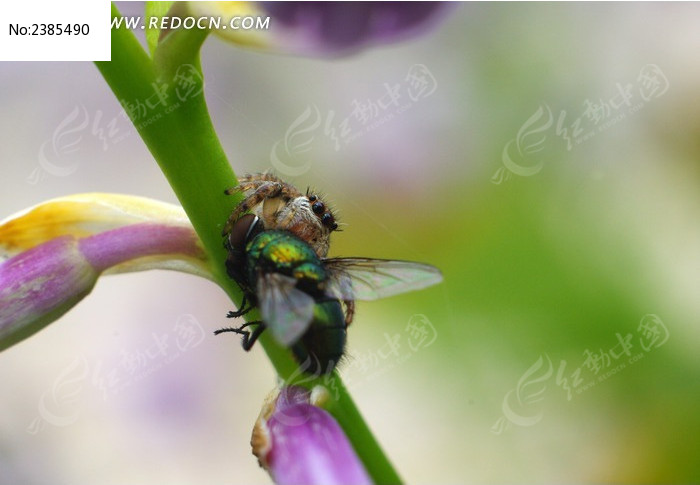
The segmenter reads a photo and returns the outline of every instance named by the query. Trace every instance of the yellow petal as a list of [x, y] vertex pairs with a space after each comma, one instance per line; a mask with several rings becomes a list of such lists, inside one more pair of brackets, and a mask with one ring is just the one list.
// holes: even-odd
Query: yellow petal
[[213, 30], [214, 33], [231, 42], [248, 47], [265, 50], [270, 46], [270, 38], [268, 30], [232, 28], [231, 20], [235, 17], [257, 17], [264, 18], [268, 16], [263, 10], [257, 7], [256, 2], [237, 1], [211, 2], [205, 2], [196, 1], [194, 2], [188, 2], [188, 8], [191, 14], [196, 17], [220, 17], [222, 28]]
[[64, 235], [69, 235], [79, 238], [85, 237], [134, 223], [145, 222], [155, 222], [167, 224], [189, 226], [190, 222], [183, 209], [179, 206], [151, 199], [129, 195], [104, 193], [87, 193], [67, 196], [49, 200], [10, 216], [0, 222], [0, 259], [7, 258], [45, 242]]
[[[179, 206], [152, 199], [130, 195], [107, 193], [87, 193], [71, 195], [49, 200], [15, 214], [0, 222], [0, 262], [22, 252], [59, 237], [68, 235], [78, 239], [84, 238], [129, 225], [143, 223], [152, 223], [189, 228], [196, 235], [184, 210]], [[196, 255], [188, 254], [161, 254], [142, 257], [120, 263], [106, 270], [104, 274], [109, 274], [157, 269], [175, 270], [192, 274], [212, 280], [214, 279], [200, 241], [196, 239], [196, 243], [201, 250]]]

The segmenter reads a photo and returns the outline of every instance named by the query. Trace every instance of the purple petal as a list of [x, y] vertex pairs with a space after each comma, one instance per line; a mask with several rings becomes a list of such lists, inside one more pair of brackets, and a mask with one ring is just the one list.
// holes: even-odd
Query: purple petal
[[87, 261], [78, 248], [78, 241], [70, 236], [63, 236], [26, 251], [0, 264], [0, 350], [1, 350], [32, 334], [64, 313], [84, 297], [94, 286], [98, 273]]
[[396, 42], [421, 34], [428, 30], [455, 6], [449, 2], [260, 2], [261, 8], [270, 15], [273, 23], [276, 22], [283, 27], [285, 40], [294, 45], [328, 55], [341, 55], [348, 54], [371, 45]]
[[303, 388], [294, 387], [283, 389], [276, 401], [274, 410], [267, 418], [263, 417], [256, 427], [253, 440], [254, 446], [263, 444], [254, 450], [261, 462], [266, 465], [275, 482], [282, 485], [315, 484], [333, 485], [338, 484], [368, 484], [372, 483], [367, 473], [343, 431], [331, 415], [324, 410], [309, 403], [309, 392]]
[[83, 238], [66, 235], [55, 238], [18, 254], [0, 264], [0, 351], [29, 336], [61, 316], [91, 291], [99, 275], [104, 271], [132, 271], [155, 268], [183, 270], [203, 276], [208, 276], [204, 268], [206, 259], [195, 232], [191, 226], [150, 223], [140, 223], [121, 227]]
[[191, 227], [181, 226], [170, 226], [152, 223], [142, 223], [119, 228], [108, 231], [80, 240], [80, 249], [90, 263], [99, 271], [115, 266], [126, 261], [148, 256], [161, 255], [188, 255], [194, 258], [204, 258], [204, 253], [198, 245], [198, 238]]

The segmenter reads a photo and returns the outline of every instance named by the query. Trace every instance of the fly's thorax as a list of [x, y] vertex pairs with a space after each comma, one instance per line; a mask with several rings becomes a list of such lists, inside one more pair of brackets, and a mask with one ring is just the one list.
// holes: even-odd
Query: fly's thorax
[[318, 259], [312, 249], [306, 244], [291, 234], [285, 232], [275, 231], [269, 231], [263, 234], [267, 236], [261, 249], [260, 258], [269, 261], [275, 265], [288, 266], [296, 266], [302, 263], [309, 262], [316, 262]]
[[316, 289], [319, 281], [326, 279], [326, 274], [321, 262], [311, 247], [289, 232], [283, 231], [265, 231], [253, 238], [246, 247], [248, 271], [252, 279], [257, 272], [268, 273], [274, 272], [283, 274], [304, 282], [302, 286]]
[[264, 231], [248, 241], [245, 248], [245, 252], [248, 256], [248, 258], [255, 261], [261, 258], [263, 252], [268, 245], [277, 243], [284, 233], [277, 231]]

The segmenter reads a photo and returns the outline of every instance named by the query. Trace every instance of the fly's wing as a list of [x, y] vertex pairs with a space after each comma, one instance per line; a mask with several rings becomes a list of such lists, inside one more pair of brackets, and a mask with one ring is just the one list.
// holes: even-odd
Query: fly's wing
[[330, 284], [326, 290], [327, 296], [344, 300], [373, 300], [428, 287], [441, 282], [443, 278], [440, 270], [433, 266], [427, 264], [405, 261], [362, 258], [333, 258], [324, 260], [324, 265], [329, 275]]
[[303, 291], [295, 288], [296, 279], [277, 273], [260, 274], [257, 286], [257, 294], [261, 315], [264, 323], [279, 343], [288, 347], [295, 343], [305, 332], [313, 319], [314, 299]]

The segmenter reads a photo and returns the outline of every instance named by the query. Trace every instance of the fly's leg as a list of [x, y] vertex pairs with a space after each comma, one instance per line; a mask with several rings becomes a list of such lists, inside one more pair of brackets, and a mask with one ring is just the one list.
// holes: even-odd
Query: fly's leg
[[244, 296], [241, 305], [238, 310], [234, 311], [229, 311], [227, 314], [227, 318], [235, 318], [240, 317], [246, 314], [252, 310], [254, 306], [250, 305], [246, 308], [247, 301], [246, 296]]
[[229, 311], [226, 316], [228, 318], [236, 318], [241, 317], [245, 315], [250, 312], [253, 308], [254, 307], [250, 306], [247, 308], [240, 307], [242, 308], [236, 311]]
[[[227, 332], [231, 332], [242, 335], [242, 346], [245, 351], [249, 351], [253, 346], [259, 337], [265, 329], [265, 327], [262, 321], [255, 321], [251, 322], [247, 322], [239, 327], [236, 328], [232, 327], [223, 328], [215, 331], [214, 334], [217, 335]], [[252, 332], [249, 330], [245, 330], [245, 328], [252, 325], [256, 325]]]
[[251, 333], [245, 332], [243, 335], [243, 340], [242, 345], [245, 351], [249, 351], [255, 343], [259, 337], [265, 329], [265, 327], [261, 321], [256, 322], [249, 322], [252, 323], [256, 323], [257, 325], [255, 329]]

